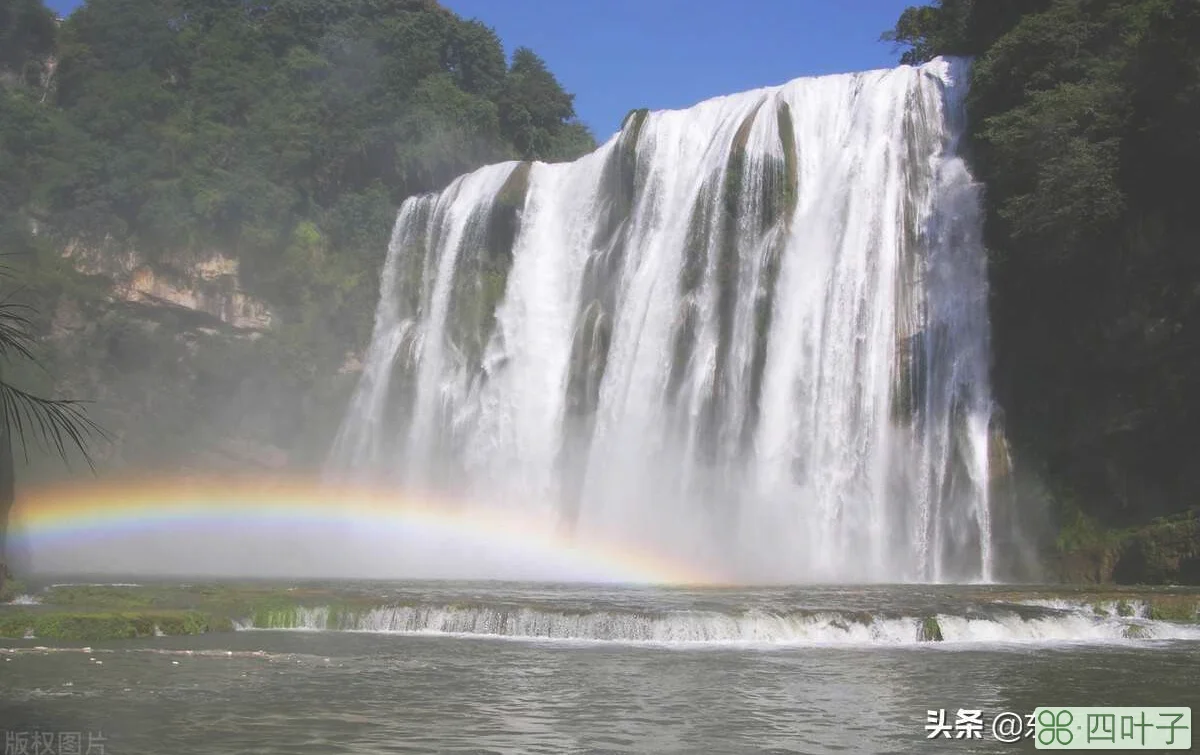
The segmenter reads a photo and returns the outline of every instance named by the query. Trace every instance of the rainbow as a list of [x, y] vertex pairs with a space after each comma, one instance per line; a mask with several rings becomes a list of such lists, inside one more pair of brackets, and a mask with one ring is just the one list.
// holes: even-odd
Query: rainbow
[[[511, 556], [543, 564], [553, 578], [635, 583], [710, 585], [726, 582], [717, 575], [684, 562], [626, 544], [571, 538], [529, 518], [464, 506], [461, 502], [393, 491], [299, 479], [247, 479], [141, 479], [33, 488], [20, 492], [9, 520], [11, 540], [31, 556], [38, 571], [53, 563], [55, 553], [78, 553], [82, 547], [153, 541], [168, 535], [180, 539], [251, 533], [264, 542], [306, 531], [337, 539], [339, 532], [365, 534], [379, 544], [456, 542], [462, 550], [494, 548], [502, 559]], [[388, 573], [380, 577], [401, 578], [412, 575]], [[339, 545], [354, 549], [358, 544], [352, 541]]]

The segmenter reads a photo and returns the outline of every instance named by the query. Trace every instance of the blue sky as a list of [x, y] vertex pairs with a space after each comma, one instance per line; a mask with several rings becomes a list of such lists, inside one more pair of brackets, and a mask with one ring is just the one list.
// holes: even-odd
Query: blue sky
[[[880, 33], [892, 26], [904, 8], [920, 0], [744, 0], [740, 3], [710, 0], [442, 0], [443, 4], [464, 17], [477, 18], [496, 29], [507, 51], [526, 45], [542, 56], [567, 90], [576, 94], [576, 112], [602, 142], [612, 134], [630, 109], [640, 107], [655, 109], [684, 107], [713, 96], [782, 83], [796, 77], [894, 66], [897, 58], [889, 44], [877, 41]], [[64, 15], [80, 4], [77, 0], [49, 0], [48, 5]]]

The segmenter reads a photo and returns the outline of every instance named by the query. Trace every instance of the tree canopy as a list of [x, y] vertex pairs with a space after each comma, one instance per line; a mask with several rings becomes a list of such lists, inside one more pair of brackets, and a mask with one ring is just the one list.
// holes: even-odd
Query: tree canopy
[[4, 28], [0, 64], [25, 84], [0, 90], [0, 187], [4, 211], [44, 221], [64, 236], [116, 239], [149, 254], [216, 248], [236, 251], [253, 286], [271, 299], [286, 298], [297, 271], [283, 272], [300, 228], [318, 234], [313, 243], [335, 256], [378, 255], [395, 206], [408, 195], [440, 188], [459, 174], [500, 159], [571, 159], [595, 147], [590, 134], [575, 118], [572, 98], [532, 50], [517, 49], [509, 66], [496, 32], [477, 21], [462, 19], [428, 0], [89, 0], [59, 26], [39, 0], [0, 0], [0, 28]]

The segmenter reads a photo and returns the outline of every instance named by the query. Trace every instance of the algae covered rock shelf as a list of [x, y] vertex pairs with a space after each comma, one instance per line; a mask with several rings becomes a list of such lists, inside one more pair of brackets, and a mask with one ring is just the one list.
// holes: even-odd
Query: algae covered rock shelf
[[253, 623], [253, 617], [313, 604], [354, 603], [354, 597], [328, 590], [227, 584], [206, 585], [53, 585], [31, 595], [19, 596], [16, 603], [0, 606], [0, 637], [89, 642], [159, 636], [193, 635], [234, 630], [237, 622]]
[[[469, 586], [437, 583], [289, 584], [244, 583], [162, 584], [136, 585], [54, 585], [19, 598], [19, 604], [0, 605], [0, 637], [10, 640], [68, 643], [115, 641], [251, 629], [373, 632], [388, 634], [445, 634], [534, 639], [607, 640], [621, 642], [711, 642], [733, 633], [728, 639], [764, 639], [781, 643], [959, 643], [1001, 638], [1013, 641], [1065, 639], [1081, 632], [1110, 640], [1157, 640], [1200, 633], [1200, 591], [1194, 588], [1034, 586], [908, 586], [864, 588], [853, 599], [838, 601], [806, 594], [822, 588], [786, 588], [787, 599], [760, 606], [743, 606], [730, 613], [714, 613], [711, 606], [738, 593], [727, 588], [642, 588], [646, 595], [670, 595], [675, 605], [670, 611], [650, 610], [625, 602], [618, 605], [562, 603], [545, 596], [534, 601], [487, 597]], [[887, 595], [905, 594], [900, 604]]]

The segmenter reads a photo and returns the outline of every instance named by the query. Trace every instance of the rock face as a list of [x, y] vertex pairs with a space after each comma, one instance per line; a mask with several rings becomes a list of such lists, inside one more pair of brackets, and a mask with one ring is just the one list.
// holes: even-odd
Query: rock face
[[[287, 469], [298, 458], [309, 464], [332, 429], [307, 426], [310, 393], [337, 404], [302, 376], [281, 387], [278, 375], [297, 375], [289, 367], [306, 360], [303, 350], [287, 351], [270, 337], [282, 321], [264, 302], [244, 291], [238, 261], [221, 252], [153, 255], [112, 242], [89, 244], [77, 241], [59, 247], [63, 262], [86, 278], [38, 302], [38, 332], [51, 371], [28, 378], [41, 393], [87, 399], [89, 416], [103, 427], [108, 438], [91, 444], [93, 459], [102, 470], [215, 473]], [[36, 482], [58, 479], [58, 467], [31, 470], [29, 479]]]
[[63, 254], [79, 272], [90, 275], [103, 275], [113, 281], [112, 295], [115, 300], [172, 306], [208, 315], [237, 330], [261, 332], [270, 329], [273, 315], [265, 303], [246, 294], [241, 287], [238, 261], [217, 251], [189, 257], [176, 256], [151, 264], [134, 249], [115, 251], [72, 242], [64, 249]]

